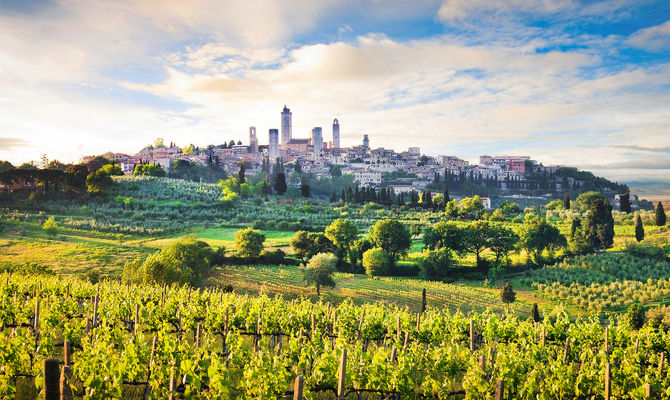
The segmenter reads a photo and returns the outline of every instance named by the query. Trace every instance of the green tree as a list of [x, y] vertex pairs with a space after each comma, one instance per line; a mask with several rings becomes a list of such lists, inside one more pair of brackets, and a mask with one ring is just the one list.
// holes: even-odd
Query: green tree
[[185, 238], [172, 242], [161, 250], [143, 259], [139, 258], [126, 264], [123, 271], [123, 280], [127, 282], [139, 282], [165, 284], [179, 283], [183, 284], [202, 285], [209, 272], [214, 253], [210, 246], [205, 242], [190, 238]]
[[351, 269], [352, 272], [360, 273], [365, 271], [362, 265], [362, 259], [364, 252], [374, 247], [374, 244], [365, 238], [355, 240], [352, 244], [348, 252], [348, 256]]
[[551, 225], [544, 219], [537, 216], [532, 216], [527, 219], [520, 230], [520, 237], [519, 246], [527, 251], [531, 254], [533, 261], [537, 264], [541, 263], [541, 254], [544, 249], [555, 249], [566, 245], [566, 239], [557, 228]]
[[620, 195], [620, 208], [621, 212], [628, 213], [632, 212], [631, 211], [630, 193], [628, 192]]
[[484, 210], [484, 206], [479, 196], [475, 195], [474, 197], [470, 198], [466, 197], [458, 202], [458, 210], [459, 216], [463, 219], [476, 219], [480, 217]]
[[664, 210], [664, 206], [660, 200], [657, 204], [655, 211], [655, 220], [656, 226], [661, 227], [665, 225], [667, 221], [667, 217]]
[[626, 316], [626, 320], [631, 328], [638, 330], [642, 328], [645, 324], [646, 312], [643, 306], [639, 304], [631, 304], [628, 309]]
[[577, 226], [574, 230], [568, 241], [568, 250], [571, 254], [576, 255], [586, 254], [594, 251], [594, 247], [593, 244], [584, 230], [581, 226]]
[[239, 182], [237, 177], [231, 175], [225, 180], [219, 180], [218, 186], [222, 191], [222, 196], [221, 200], [230, 202], [234, 202], [238, 197], [240, 192], [241, 186]]
[[88, 193], [99, 195], [106, 194], [113, 185], [113, 181], [109, 175], [101, 169], [90, 173], [86, 178], [86, 184]]
[[399, 221], [386, 218], [377, 222], [370, 228], [369, 237], [372, 242], [378, 247], [384, 249], [389, 255], [392, 264], [394, 264], [398, 257], [407, 253], [411, 246], [411, 235], [409, 229]]
[[287, 187], [285, 174], [283, 173], [277, 173], [275, 177], [275, 183], [274, 188], [278, 195], [282, 195], [286, 193]]
[[516, 299], [516, 294], [512, 286], [509, 282], [506, 282], [503, 288], [500, 293], [501, 301], [505, 304], [506, 304], [508, 311], [510, 306]]
[[465, 245], [467, 249], [475, 254], [477, 267], [481, 265], [481, 255], [484, 250], [489, 247], [491, 234], [491, 225], [485, 221], [475, 221], [466, 232], [465, 241]]
[[422, 294], [421, 312], [422, 314], [426, 311], [427, 303], [426, 289], [424, 288], [423, 287]]
[[259, 257], [261, 252], [264, 248], [265, 235], [249, 227], [245, 229], [235, 232], [235, 242], [237, 250], [237, 254], [241, 257], [248, 257], [252, 258]]
[[468, 249], [467, 243], [468, 230], [460, 227], [457, 223], [448, 221], [441, 221], [431, 228], [425, 228], [423, 240], [424, 248], [429, 249], [438, 249], [444, 247], [448, 248], [459, 254], [464, 254]]
[[432, 198], [432, 202], [435, 208], [439, 209], [443, 209], [445, 205], [445, 200], [443, 194], [437, 193], [439, 194], [435, 194]]
[[391, 261], [386, 251], [381, 248], [373, 248], [364, 252], [362, 258], [362, 264], [367, 275], [372, 276], [378, 276], [387, 274], [391, 265]]
[[290, 244], [293, 249], [294, 253], [301, 261], [310, 255], [314, 246], [314, 241], [310, 234], [310, 232], [301, 230], [296, 232], [291, 239]]
[[488, 247], [496, 256], [496, 264], [498, 264], [501, 258], [507, 259], [508, 253], [514, 249], [519, 240], [519, 236], [512, 230], [498, 225], [490, 225], [488, 229]]
[[584, 227], [584, 231], [595, 248], [600, 248], [605, 249], [612, 246], [614, 237], [614, 220], [612, 216], [612, 206], [605, 198], [595, 198], [590, 204], [590, 208], [586, 214], [586, 222]]
[[564, 209], [569, 210], [570, 208], [570, 197], [568, 193], [565, 193], [563, 197], [563, 205]]
[[539, 322], [541, 321], [538, 307], [537, 303], [533, 303], [531, 310], [531, 316], [534, 322]]
[[339, 260], [342, 261], [348, 250], [351, 246], [358, 236], [358, 229], [354, 223], [346, 219], [338, 218], [331, 223], [325, 230], [325, 235], [332, 243], [335, 246], [337, 255]]
[[240, 184], [244, 184], [246, 182], [245, 173], [245, 166], [242, 162], [239, 167], [238, 176], [238, 181]]
[[15, 167], [8, 161], [0, 161], [0, 172], [4, 172], [15, 169]]
[[165, 177], [166, 173], [160, 165], [161, 164], [148, 163], [150, 164], [139, 164], [134, 167], [133, 175], [138, 176], [146, 176]]
[[42, 226], [42, 228], [51, 240], [57, 233], [58, 229], [58, 224], [54, 219], [54, 217], [50, 217], [50, 218], [46, 220]]
[[591, 204], [598, 199], [605, 200], [601, 193], [596, 191], [588, 191], [581, 194], [576, 198], [574, 206], [581, 212], [584, 213], [591, 209]]
[[116, 164], [107, 164], [100, 168], [98, 171], [102, 171], [110, 176], [120, 176], [124, 175], [122, 169]]
[[317, 296], [320, 296], [320, 289], [322, 286], [331, 288], [336, 286], [333, 276], [337, 262], [337, 258], [335, 255], [326, 253], [320, 253], [313, 256], [309, 261], [303, 271], [304, 275], [304, 281], [310, 284], [314, 284], [317, 291]]
[[636, 214], [635, 223], [635, 237], [638, 242], [642, 241], [644, 238], [645, 234], [643, 224], [639, 213]]
[[307, 184], [302, 184], [301, 187], [301, 195], [306, 198], [310, 197], [310, 186]]
[[191, 145], [186, 146], [182, 149], [182, 153], [185, 155], [192, 155], [196, 154], [196, 148], [193, 144], [189, 144]]
[[436, 250], [424, 250], [422, 259], [419, 264], [421, 269], [421, 274], [424, 279], [440, 279], [444, 278], [448, 275], [449, 269], [454, 263], [453, 252], [448, 248], [444, 247]]

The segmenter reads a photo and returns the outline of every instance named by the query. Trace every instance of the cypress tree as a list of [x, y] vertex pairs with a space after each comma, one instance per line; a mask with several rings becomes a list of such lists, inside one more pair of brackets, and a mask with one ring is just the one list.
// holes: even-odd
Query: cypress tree
[[275, 177], [275, 191], [276, 191], [278, 195], [283, 195], [285, 192], [286, 194], [287, 186], [284, 173], [277, 173]]
[[423, 287], [422, 294], [421, 312], [422, 314], [425, 312], [427, 304], [426, 291], [425, 287], [424, 289]]
[[635, 223], [635, 237], [638, 242], [642, 241], [644, 238], [645, 234], [643, 224], [639, 212], [636, 216]]
[[612, 215], [612, 207], [608, 201], [599, 197], [591, 203], [590, 209], [587, 213], [585, 231], [587, 234], [594, 247], [606, 249], [612, 246], [614, 235], [614, 221]]
[[509, 305], [514, 302], [516, 298], [516, 294], [512, 286], [509, 282], [506, 282], [503, 288], [500, 293], [501, 301], [507, 305], [509, 312]]
[[657, 205], [656, 210], [655, 221], [657, 226], [660, 227], [665, 225], [667, 220], [667, 217], [665, 213], [663, 205], [661, 201], [659, 201]]
[[302, 196], [306, 198], [310, 197], [310, 186], [307, 184], [302, 184], [301, 187], [301, 192]]
[[540, 317], [537, 303], [533, 303], [531, 311], [531, 315], [532, 317], [534, 322], [540, 322]]
[[444, 193], [443, 195], [445, 200], [445, 204], [450, 201], [451, 201], [449, 194], [449, 191], [447, 186], [445, 185]]
[[346, 198], [345, 191], [346, 190], [342, 189], [341, 195], [341, 199], [344, 203], [346, 200]]
[[570, 198], [568, 193], [565, 193], [563, 197], [563, 205], [564, 209], [569, 210], [570, 208]]
[[332, 192], [330, 200], [331, 203], [335, 203], [337, 200], [336, 193], [334, 192]]
[[245, 178], [245, 168], [244, 164], [241, 164], [238, 173], [238, 180], [239, 184], [241, 184], [245, 183], [246, 179]]
[[621, 212], [630, 213], [631, 211], [630, 193], [626, 193], [621, 195], [620, 196], [620, 208]]

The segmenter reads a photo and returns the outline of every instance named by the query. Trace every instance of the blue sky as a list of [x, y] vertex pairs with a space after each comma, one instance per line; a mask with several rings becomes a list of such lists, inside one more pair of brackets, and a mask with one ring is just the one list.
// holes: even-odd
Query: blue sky
[[262, 143], [268, 128], [279, 128], [279, 110], [286, 104], [293, 110], [294, 136], [306, 136], [313, 126], [323, 126], [328, 139], [333, 117], [340, 121], [344, 146], [360, 143], [363, 133], [370, 135], [372, 145], [402, 150], [418, 144], [425, 153], [458, 155], [473, 161], [481, 154], [527, 154], [547, 164], [564, 164], [589, 169], [616, 181], [649, 183], [670, 190], [670, 2], [666, 0], [535, 0], [231, 0], [223, 2], [215, 0], [21, 1], [0, 1], [0, 158], [17, 163], [37, 159], [44, 153], [51, 159], [76, 162], [81, 156], [109, 151], [133, 153], [159, 136], [182, 145], [220, 143], [233, 139], [246, 141], [249, 125], [257, 126]]

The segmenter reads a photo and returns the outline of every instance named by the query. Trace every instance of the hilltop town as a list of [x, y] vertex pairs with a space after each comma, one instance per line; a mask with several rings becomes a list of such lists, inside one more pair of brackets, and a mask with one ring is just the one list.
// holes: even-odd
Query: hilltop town
[[[619, 185], [572, 167], [557, 165], [546, 165], [525, 155], [481, 155], [477, 165], [453, 155], [430, 156], [422, 153], [420, 147], [411, 147], [404, 151], [398, 152], [393, 149], [371, 148], [369, 135], [363, 135], [361, 144], [345, 147], [341, 145], [340, 135], [341, 127], [338, 119], [333, 119], [331, 140], [325, 141], [322, 127], [314, 127], [309, 138], [297, 138], [293, 136], [291, 109], [285, 106], [281, 112], [281, 129], [268, 129], [268, 145], [259, 145], [259, 134], [254, 126], [249, 127], [248, 143], [244, 144], [240, 141], [202, 147], [191, 144], [182, 148], [171, 142], [166, 145], [160, 138], [134, 155], [107, 152], [106, 157], [117, 162], [125, 174], [133, 174], [137, 166], [150, 163], [160, 166], [168, 174], [177, 161], [221, 168], [229, 172], [236, 172], [243, 163], [247, 174], [253, 175], [279, 163], [290, 171], [298, 168], [300, 173], [312, 173], [316, 179], [323, 177], [330, 178], [335, 174], [351, 174], [359, 185], [376, 188], [388, 187], [396, 194], [432, 189], [441, 189], [446, 186], [456, 193], [463, 192], [487, 195], [492, 191], [496, 193], [512, 193], [539, 194], [589, 190], [593, 189], [615, 193], [627, 192], [625, 185]], [[89, 161], [92, 157], [84, 157], [83, 162]]]

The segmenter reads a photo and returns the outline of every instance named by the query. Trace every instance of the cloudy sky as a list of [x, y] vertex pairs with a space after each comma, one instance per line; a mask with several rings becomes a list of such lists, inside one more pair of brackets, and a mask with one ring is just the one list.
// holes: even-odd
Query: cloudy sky
[[247, 141], [248, 126], [257, 126], [262, 143], [267, 142], [267, 129], [280, 127], [280, 111], [285, 103], [293, 110], [294, 137], [306, 137], [313, 126], [324, 126], [324, 137], [329, 138], [332, 118], [340, 119], [343, 145], [360, 144], [363, 132], [370, 135], [372, 146], [400, 149], [419, 145], [424, 153], [458, 155], [473, 161], [481, 154], [527, 154], [547, 164], [574, 165], [622, 182], [652, 182], [670, 189], [670, 1], [664, 0], [219, 0], [0, 0], [0, 158], [16, 163], [47, 157], [72, 162], [84, 155], [113, 151], [133, 153], [157, 137], [180, 144], [218, 144], [231, 139]]

